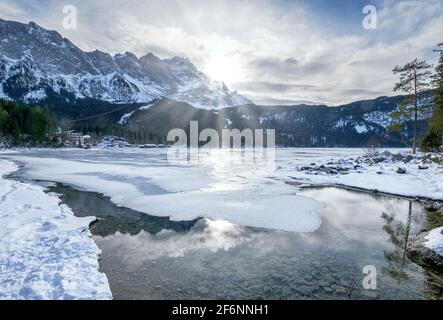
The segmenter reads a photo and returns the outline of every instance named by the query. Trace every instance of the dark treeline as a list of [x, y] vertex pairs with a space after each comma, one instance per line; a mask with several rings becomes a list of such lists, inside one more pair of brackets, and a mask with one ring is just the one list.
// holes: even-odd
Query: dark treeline
[[17, 144], [28, 143], [35, 144], [51, 142], [54, 138], [54, 134], [56, 129], [56, 115], [47, 109], [49, 108], [28, 106], [14, 102], [2, 100], [0, 100], [0, 137], [13, 144]]
[[425, 138], [423, 140], [422, 147], [426, 150], [439, 150], [443, 144], [443, 43], [440, 43], [435, 51], [439, 54], [439, 60], [436, 69], [436, 71], [433, 77], [433, 82], [435, 86], [434, 98], [435, 100], [433, 108], [434, 108], [433, 116], [431, 120], [429, 131]]

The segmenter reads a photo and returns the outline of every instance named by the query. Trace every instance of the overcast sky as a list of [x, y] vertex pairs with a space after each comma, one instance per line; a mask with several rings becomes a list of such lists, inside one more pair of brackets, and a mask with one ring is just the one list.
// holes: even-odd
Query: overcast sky
[[[139, 56], [151, 52], [162, 58], [178, 55], [187, 57], [200, 69], [216, 80], [223, 80], [230, 87], [258, 103], [291, 103], [303, 101], [336, 105], [357, 100], [392, 94], [395, 78], [391, 71], [396, 64], [402, 64], [417, 57], [435, 64], [436, 56], [432, 51], [436, 44], [443, 41], [443, 0], [323, 0], [273, 0], [144, 0], [68, 0], [0, 0], [0, 18], [25, 22], [34, 21], [46, 28], [56, 30], [86, 51], [98, 49], [112, 53], [130, 51]], [[78, 13], [78, 30], [65, 30], [62, 26], [63, 17], [62, 8], [68, 4], [75, 5]], [[364, 30], [362, 23], [364, 16], [362, 10], [365, 5], [376, 5], [378, 27], [374, 30]]]

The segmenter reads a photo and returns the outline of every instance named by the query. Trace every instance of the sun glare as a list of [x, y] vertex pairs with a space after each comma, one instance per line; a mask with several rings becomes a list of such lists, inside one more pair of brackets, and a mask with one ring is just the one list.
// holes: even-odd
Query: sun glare
[[222, 81], [228, 84], [241, 80], [243, 76], [242, 69], [240, 63], [233, 57], [222, 55], [216, 55], [210, 57], [207, 62], [204, 68], [206, 74], [213, 80]]

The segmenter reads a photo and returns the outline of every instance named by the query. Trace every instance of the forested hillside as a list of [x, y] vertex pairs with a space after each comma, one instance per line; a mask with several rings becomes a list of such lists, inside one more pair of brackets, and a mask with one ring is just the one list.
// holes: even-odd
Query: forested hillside
[[29, 106], [9, 101], [0, 100], [0, 139], [12, 144], [20, 144], [24, 143], [31, 144], [36, 144], [53, 142], [56, 126], [56, 117], [54, 113], [50, 112], [48, 108], [33, 106]]

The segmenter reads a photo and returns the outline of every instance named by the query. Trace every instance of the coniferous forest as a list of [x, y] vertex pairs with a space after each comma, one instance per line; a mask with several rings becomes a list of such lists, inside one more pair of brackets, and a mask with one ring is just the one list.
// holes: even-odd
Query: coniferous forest
[[36, 144], [46, 144], [55, 141], [53, 141], [56, 128], [56, 115], [44, 107], [29, 106], [10, 101], [0, 100], [0, 136], [8, 142], [14, 145], [23, 144], [27, 144], [31, 145]]

